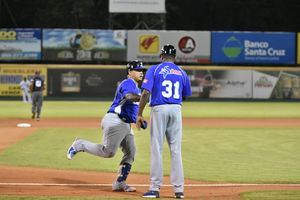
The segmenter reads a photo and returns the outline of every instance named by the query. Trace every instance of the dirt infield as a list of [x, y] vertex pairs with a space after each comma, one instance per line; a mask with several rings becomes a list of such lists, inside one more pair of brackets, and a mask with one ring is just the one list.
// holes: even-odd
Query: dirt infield
[[[149, 179], [149, 175], [131, 174], [127, 182], [137, 187], [137, 192], [133, 193], [112, 192], [110, 184], [112, 183], [115, 177], [114, 173], [89, 172], [83, 171], [46, 169], [38, 168], [6, 166], [0, 166], [0, 194], [5, 195], [24, 195], [37, 196], [41, 195], [58, 196], [116, 196], [131, 199], [136, 199], [141, 197], [142, 193], [148, 189]], [[0, 152], [12, 144], [23, 139], [38, 129], [44, 127], [99, 127], [100, 120], [95, 118], [89, 119], [86, 118], [80, 119], [71, 118], [67, 119], [50, 119], [43, 119], [38, 122], [28, 119], [0, 119]], [[243, 192], [259, 190], [300, 190], [300, 184], [288, 185], [279, 185], [266, 184], [262, 185], [250, 184], [233, 184], [211, 183], [189, 180], [185, 180], [186, 185], [185, 189], [186, 199], [239, 199], [239, 195]], [[184, 123], [197, 127], [300, 127], [300, 119], [184, 119]], [[172, 186], [166, 185], [161, 188], [161, 197], [166, 198], [173, 198]], [[33, 127], [27, 128], [20, 128], [16, 127], [16, 123], [25, 123], [23, 122], [31, 123]], [[165, 177], [164, 183], [169, 183], [169, 177]]]

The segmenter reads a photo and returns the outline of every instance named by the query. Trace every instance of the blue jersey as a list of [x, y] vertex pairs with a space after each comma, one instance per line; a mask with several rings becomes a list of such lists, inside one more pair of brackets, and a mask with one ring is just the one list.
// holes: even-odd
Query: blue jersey
[[142, 89], [148, 90], [151, 94], [150, 102], [150, 106], [160, 105], [165, 104], [179, 104], [181, 105], [183, 97], [191, 96], [191, 86], [190, 81], [185, 71], [184, 71], [178, 66], [171, 62], [164, 62], [160, 64], [152, 66], [148, 69], [146, 74], [142, 85]]
[[121, 119], [127, 123], [135, 123], [137, 118], [138, 106], [138, 102], [126, 101], [125, 100], [125, 96], [130, 93], [132, 94], [141, 95], [141, 91], [134, 80], [130, 78], [123, 80], [118, 87], [115, 94], [114, 100], [108, 112], [114, 113], [118, 114]]

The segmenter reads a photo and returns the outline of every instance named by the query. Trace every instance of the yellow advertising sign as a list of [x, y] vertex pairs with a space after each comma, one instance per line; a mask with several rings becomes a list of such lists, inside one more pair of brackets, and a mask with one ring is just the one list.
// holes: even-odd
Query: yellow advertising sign
[[[46, 86], [47, 84], [47, 68], [45, 67], [34, 67], [19, 65], [1, 65], [0, 63], [0, 96], [22, 96], [22, 92], [20, 88], [20, 83], [23, 79], [25, 77], [29, 80], [31, 80], [37, 70], [40, 70], [42, 78], [44, 79]], [[47, 93], [47, 89], [46, 88], [43, 92], [45, 96]]]
[[139, 53], [144, 53], [157, 54], [159, 51], [159, 36], [157, 35], [140, 35], [139, 38]]

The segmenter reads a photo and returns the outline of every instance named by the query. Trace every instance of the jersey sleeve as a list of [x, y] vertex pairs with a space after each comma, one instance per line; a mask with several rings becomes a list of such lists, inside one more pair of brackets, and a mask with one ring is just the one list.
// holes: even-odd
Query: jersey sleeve
[[182, 95], [183, 97], [187, 97], [192, 95], [191, 87], [191, 83], [189, 78], [185, 72], [185, 81], [183, 86]]
[[152, 91], [154, 79], [154, 72], [155, 66], [151, 66], [153, 67], [150, 67], [147, 71], [141, 87], [143, 89], [145, 89], [149, 91], [150, 92]]
[[134, 82], [132, 81], [134, 80], [128, 79], [122, 83], [120, 90], [122, 97], [123, 99], [126, 95], [127, 94], [131, 93], [132, 94], [136, 94], [136, 86]]

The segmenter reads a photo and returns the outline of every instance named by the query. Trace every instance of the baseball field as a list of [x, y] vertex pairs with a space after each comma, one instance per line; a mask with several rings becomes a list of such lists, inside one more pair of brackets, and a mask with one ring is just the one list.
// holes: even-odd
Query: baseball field
[[[243, 200], [266, 199], [286, 199], [291, 200], [300, 199], [300, 102], [183, 102], [183, 140], [182, 149], [185, 178], [185, 199], [239, 199]], [[66, 151], [76, 137], [88, 139], [95, 142], [101, 142], [100, 120], [110, 106], [110, 102], [102, 101], [44, 101], [41, 121], [36, 121], [31, 119], [30, 105], [19, 101], [0, 101], [0, 200], [5, 199], [13, 200], [69, 199], [99, 200], [110, 199], [142, 199], [141, 195], [148, 189], [150, 158], [149, 129], [138, 131], [133, 124], [137, 148], [137, 156], [127, 183], [137, 187], [137, 192], [133, 193], [111, 192], [111, 184], [115, 178], [121, 155], [120, 150], [114, 158], [107, 159], [95, 157], [84, 153], [79, 153], [72, 161], [66, 159]], [[172, 188], [169, 184], [170, 160], [168, 147], [165, 141], [164, 152], [164, 185], [161, 189], [161, 199], [169, 199], [173, 198]], [[24, 128], [16, 127], [18, 123], [30, 123], [32, 127]], [[145, 116], [148, 121], [150, 109], [146, 107]]]

